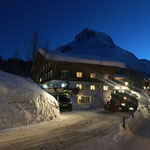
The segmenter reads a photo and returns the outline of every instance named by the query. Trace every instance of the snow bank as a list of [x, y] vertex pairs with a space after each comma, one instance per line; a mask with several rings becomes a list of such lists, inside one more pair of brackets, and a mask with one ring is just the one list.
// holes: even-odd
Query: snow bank
[[145, 119], [149, 118], [150, 114], [150, 109], [149, 107], [141, 106], [138, 111], [137, 110], [134, 114], [134, 117], [131, 115], [125, 122], [126, 129], [125, 130], [122, 126], [122, 122], [119, 126], [119, 130], [118, 132], [114, 137], [114, 142], [118, 143], [118, 142], [126, 137], [130, 137], [133, 136], [136, 131], [143, 122]]
[[31, 123], [45, 121], [51, 120], [55, 118], [59, 115], [59, 110], [57, 102], [54, 97], [50, 95], [41, 89], [38, 85], [34, 83], [30, 80], [25, 78], [10, 74], [3, 72], [0, 71], [0, 129], [8, 128], [22, 125], [26, 125]]

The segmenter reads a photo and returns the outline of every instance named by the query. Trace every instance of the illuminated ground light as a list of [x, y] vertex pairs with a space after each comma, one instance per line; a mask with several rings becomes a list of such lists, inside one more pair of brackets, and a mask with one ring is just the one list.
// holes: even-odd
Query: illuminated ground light
[[120, 88], [120, 86], [115, 86], [114, 89], [119, 90]]
[[44, 84], [41, 86], [45, 89], [47, 89], [49, 87], [45, 84]]

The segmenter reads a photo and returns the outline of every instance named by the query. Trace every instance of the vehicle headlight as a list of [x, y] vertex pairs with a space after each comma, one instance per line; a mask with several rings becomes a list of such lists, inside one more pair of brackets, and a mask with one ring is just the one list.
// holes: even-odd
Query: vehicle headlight
[[133, 107], [130, 107], [129, 110], [134, 110]]
[[122, 106], [125, 106], [125, 103], [121, 103]]

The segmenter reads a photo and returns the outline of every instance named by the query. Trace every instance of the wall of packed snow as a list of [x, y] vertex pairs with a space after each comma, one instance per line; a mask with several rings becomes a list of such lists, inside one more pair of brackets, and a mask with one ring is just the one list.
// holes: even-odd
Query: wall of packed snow
[[0, 129], [8, 128], [22, 125], [26, 125], [32, 123], [51, 120], [59, 116], [59, 108], [57, 102], [54, 97], [42, 90], [37, 84], [32, 82], [31, 80], [18, 76], [10, 74], [3, 72], [0, 71]]

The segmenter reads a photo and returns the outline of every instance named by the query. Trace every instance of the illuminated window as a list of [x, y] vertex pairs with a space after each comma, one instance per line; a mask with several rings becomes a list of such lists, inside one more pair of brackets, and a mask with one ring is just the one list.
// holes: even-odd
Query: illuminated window
[[91, 85], [90, 88], [90, 90], [95, 90], [96, 89], [95, 85]]
[[42, 78], [40, 78], [40, 82], [42, 82]]
[[82, 84], [76, 84], [76, 88], [77, 86], [81, 91], [82, 87]]
[[90, 78], [95, 78], [96, 76], [96, 74], [94, 73], [90, 73]]
[[76, 76], [79, 78], [82, 78], [82, 72], [76, 72]]
[[108, 91], [108, 86], [105, 86], [104, 84], [103, 89], [104, 91]]
[[91, 96], [88, 96], [81, 95], [77, 96], [77, 104], [80, 105], [89, 105], [91, 102]]

